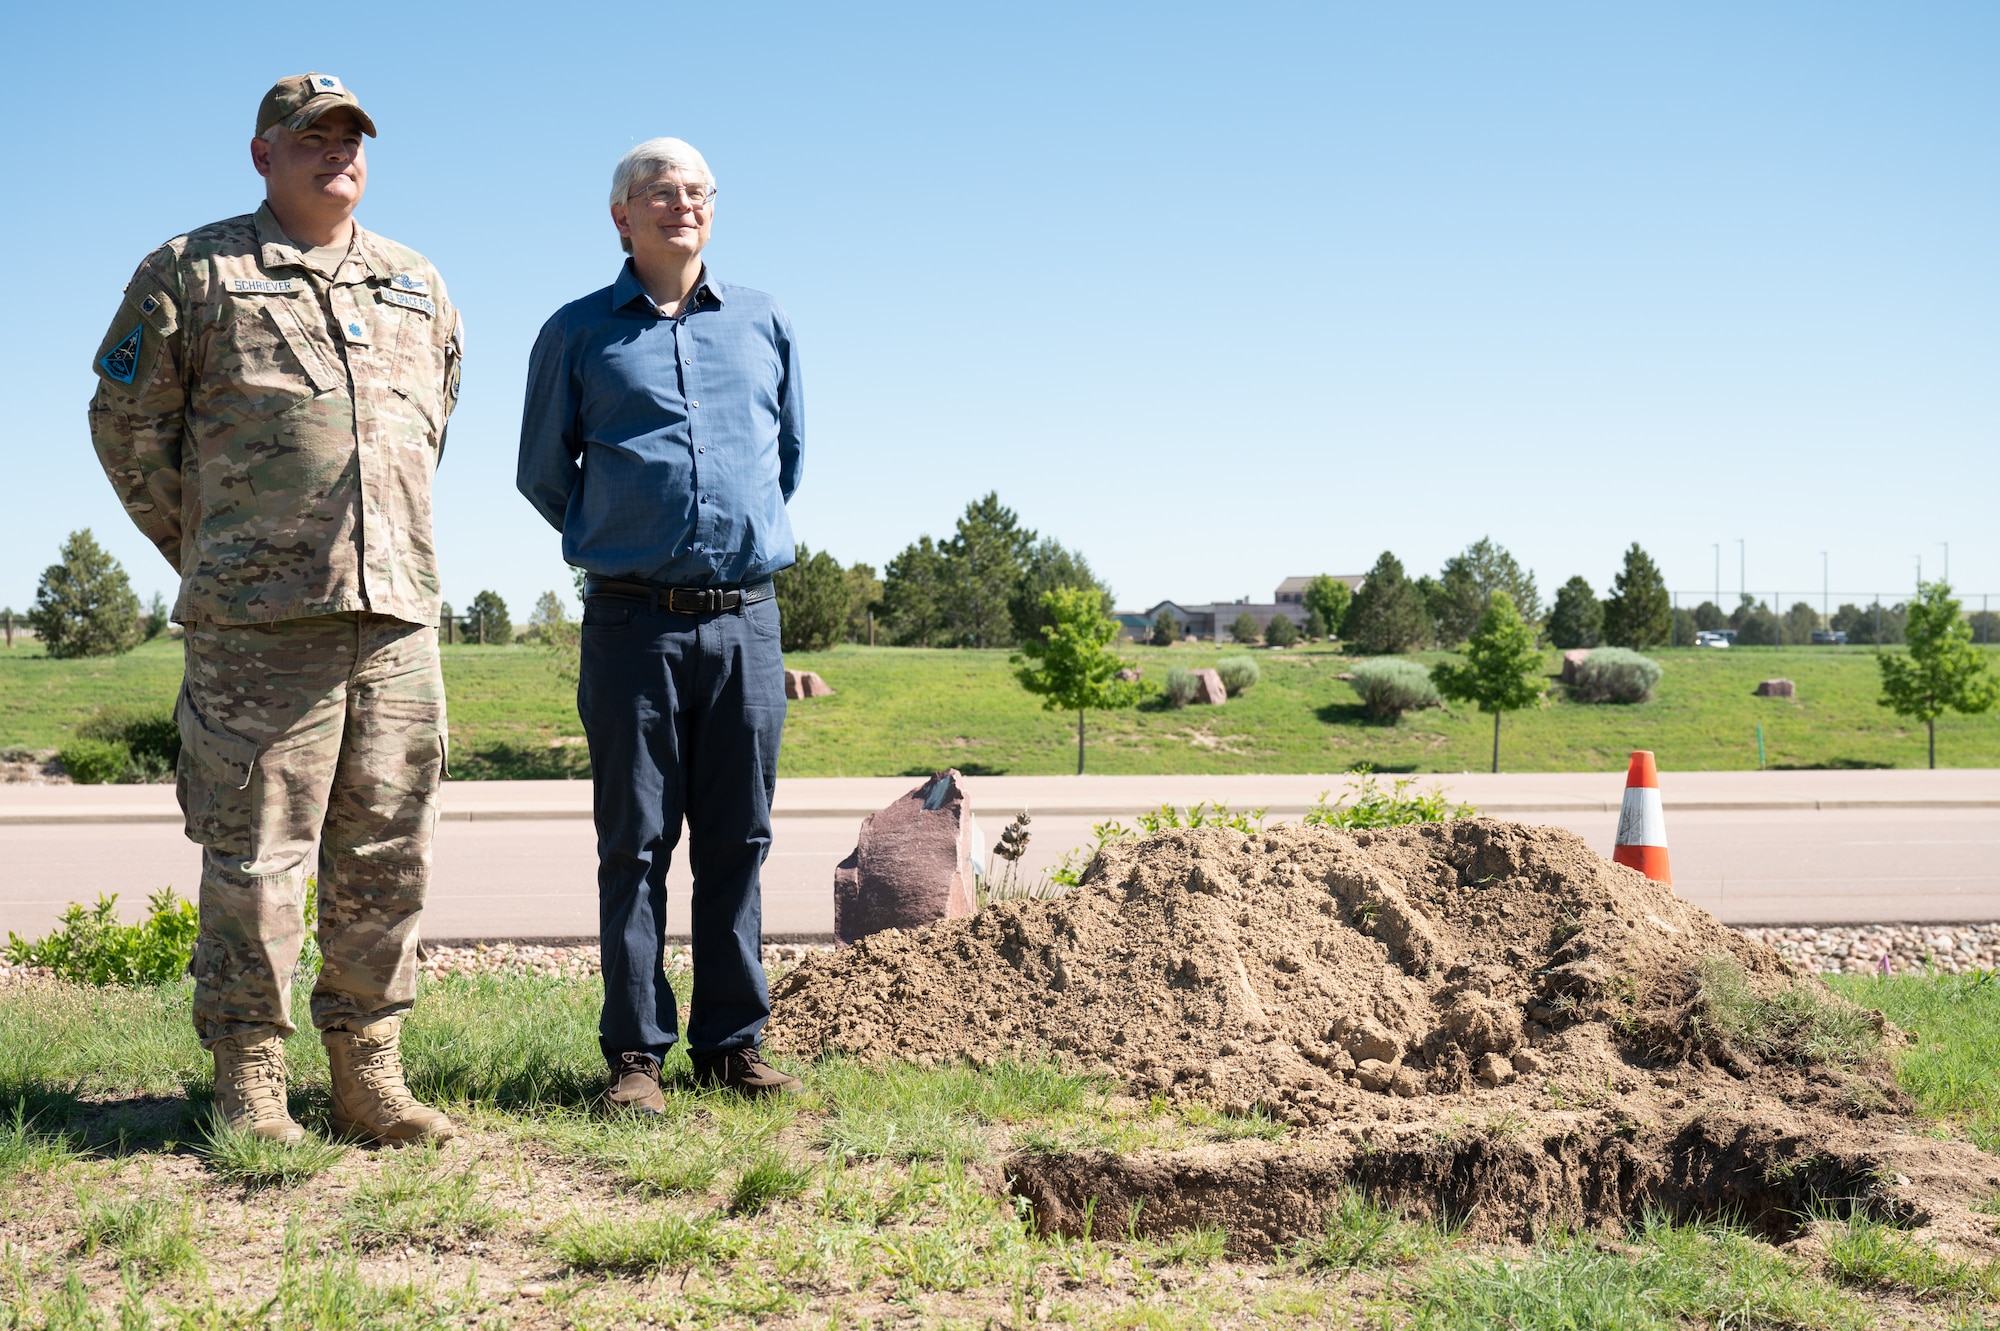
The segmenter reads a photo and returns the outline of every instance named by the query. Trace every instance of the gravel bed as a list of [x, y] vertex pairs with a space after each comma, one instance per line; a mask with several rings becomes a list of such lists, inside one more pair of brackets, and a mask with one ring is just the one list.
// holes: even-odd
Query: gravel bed
[[[1949, 974], [2000, 968], [2000, 921], [1995, 923], [1930, 925], [1890, 924], [1743, 928], [1743, 934], [1772, 946], [1797, 968], [1816, 973], [1910, 973], [1930, 967]], [[425, 947], [420, 964], [429, 977], [515, 974], [582, 977], [598, 974], [601, 968], [598, 945], [539, 945], [500, 941], [470, 946]], [[762, 949], [764, 966], [771, 973], [791, 968], [811, 953], [833, 951], [831, 945], [767, 944]], [[685, 944], [668, 945], [665, 963], [670, 976], [691, 969], [691, 949]], [[0, 963], [0, 985], [48, 975], [39, 968]]]
[[1977, 924], [1882, 924], [1800, 927], [1745, 928], [1741, 932], [1771, 946], [1798, 968], [1819, 973], [1900, 974], [1931, 968], [1950, 974], [2000, 967], [2000, 923]]

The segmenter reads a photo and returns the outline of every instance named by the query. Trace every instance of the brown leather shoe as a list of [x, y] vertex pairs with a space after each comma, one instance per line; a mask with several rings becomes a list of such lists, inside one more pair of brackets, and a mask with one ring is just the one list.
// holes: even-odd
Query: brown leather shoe
[[666, 1107], [661, 1084], [661, 1062], [657, 1057], [641, 1052], [626, 1052], [619, 1055], [610, 1075], [610, 1084], [606, 1093], [607, 1102], [615, 1109], [628, 1109], [647, 1114], [663, 1114]]
[[735, 1090], [749, 1096], [798, 1093], [804, 1089], [801, 1081], [779, 1071], [764, 1061], [758, 1049], [753, 1046], [730, 1050], [693, 1060], [694, 1074], [697, 1083]]

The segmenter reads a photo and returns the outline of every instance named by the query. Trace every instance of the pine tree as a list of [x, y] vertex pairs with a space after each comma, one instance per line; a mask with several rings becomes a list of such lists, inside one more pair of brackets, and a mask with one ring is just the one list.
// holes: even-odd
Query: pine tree
[[1604, 609], [1587, 580], [1580, 576], [1573, 576], [1558, 589], [1546, 626], [1549, 642], [1559, 649], [1591, 648], [1602, 644], [1604, 629]]
[[1288, 648], [1297, 642], [1300, 635], [1298, 627], [1283, 613], [1279, 611], [1266, 627], [1264, 634], [1264, 643], [1274, 648]]
[[953, 538], [943, 548], [945, 558], [944, 607], [949, 631], [963, 645], [974, 647], [1004, 646], [1013, 638], [1007, 602], [1020, 578], [1023, 562], [1037, 535], [1019, 524], [1018, 516], [999, 502], [996, 491], [991, 493], [970, 504], [958, 520]]
[[1507, 591], [1522, 619], [1534, 629], [1542, 616], [1534, 575], [1523, 570], [1508, 550], [1484, 536], [1447, 561], [1441, 572], [1439, 601], [1434, 607], [1439, 642], [1448, 645], [1465, 641], [1480, 622], [1492, 591]]
[[46, 567], [39, 582], [35, 603], [26, 617], [50, 657], [69, 658], [118, 654], [130, 650], [143, 639], [140, 603], [121, 564], [97, 543], [89, 528], [71, 533], [60, 548], [59, 562]]
[[1150, 636], [1151, 645], [1160, 647], [1171, 646], [1180, 641], [1181, 637], [1180, 624], [1169, 610], [1162, 609], [1154, 621]]
[[1643, 650], [1667, 643], [1672, 633], [1671, 599], [1663, 578], [1650, 556], [1635, 542], [1626, 552], [1623, 567], [1604, 606], [1604, 638], [1609, 645]]
[[1113, 610], [1113, 598], [1109, 589], [1096, 577], [1082, 554], [1066, 548], [1053, 538], [1044, 538], [1032, 544], [1023, 558], [1019, 575], [1008, 599], [1008, 614], [1014, 638], [1022, 642], [1035, 641], [1049, 622], [1045, 617], [1042, 598], [1046, 592], [1061, 587], [1076, 587], [1096, 590], [1101, 594], [1104, 612], [1109, 613]]
[[473, 599], [468, 610], [469, 627], [475, 643], [486, 645], [509, 645], [513, 642], [512, 628], [506, 603], [496, 591], [482, 590]]
[[1341, 628], [1341, 637], [1362, 652], [1370, 654], [1394, 654], [1410, 650], [1428, 642], [1431, 635], [1431, 617], [1418, 590], [1406, 576], [1399, 560], [1390, 552], [1384, 551], [1351, 601]]
[[924, 535], [887, 563], [884, 574], [881, 609], [892, 640], [902, 646], [937, 646], [946, 629], [945, 593], [946, 557], [930, 536]]
[[848, 625], [850, 586], [845, 569], [826, 551], [815, 552], [802, 543], [797, 546], [795, 562], [773, 576], [781, 618], [781, 650], [788, 652], [825, 650], [844, 638]]
[[1248, 611], [1240, 612], [1229, 629], [1232, 640], [1240, 644], [1255, 644], [1262, 635], [1255, 616]]

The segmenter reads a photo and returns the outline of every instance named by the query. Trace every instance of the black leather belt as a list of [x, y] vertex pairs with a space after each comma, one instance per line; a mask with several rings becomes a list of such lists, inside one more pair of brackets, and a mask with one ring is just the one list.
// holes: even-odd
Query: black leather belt
[[722, 613], [770, 599], [775, 595], [774, 584], [769, 579], [743, 588], [691, 587], [666, 586], [639, 581], [591, 578], [586, 580], [584, 594], [586, 599], [596, 596], [610, 596], [648, 602], [654, 610], [665, 607], [674, 613], [696, 615]]

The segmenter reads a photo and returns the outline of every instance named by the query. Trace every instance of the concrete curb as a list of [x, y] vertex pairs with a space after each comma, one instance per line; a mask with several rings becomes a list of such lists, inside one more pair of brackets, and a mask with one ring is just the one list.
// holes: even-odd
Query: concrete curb
[[[1732, 812], [1951, 809], [1962, 810], [2000, 808], [2000, 799], [1914, 799], [1689, 800], [1664, 802], [1665, 812]], [[115, 812], [46, 810], [22, 813], [0, 813], [0, 826], [120, 824], [180, 824], [184, 817], [178, 812]], [[438, 817], [441, 822], [589, 821], [591, 810], [572, 808], [443, 811]], [[1619, 813], [1619, 801], [1563, 800], [1540, 802], [1491, 801], [1477, 806], [1481, 816], [1535, 813]], [[1046, 805], [1029, 811], [1051, 816], [1130, 819], [1136, 810], [1125, 806], [1088, 806]], [[774, 819], [861, 819], [873, 808], [774, 808]], [[1313, 806], [1301, 804], [1294, 806], [1268, 806], [1264, 812], [1271, 818], [1298, 817]]]

